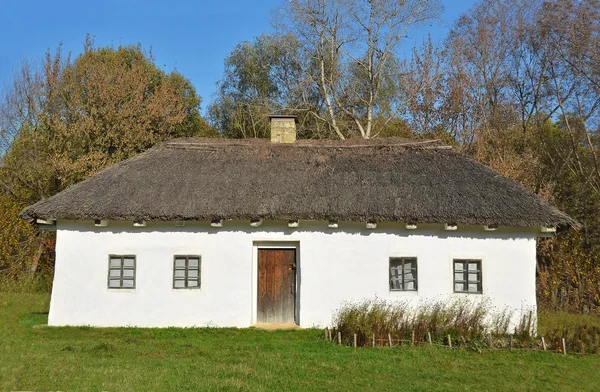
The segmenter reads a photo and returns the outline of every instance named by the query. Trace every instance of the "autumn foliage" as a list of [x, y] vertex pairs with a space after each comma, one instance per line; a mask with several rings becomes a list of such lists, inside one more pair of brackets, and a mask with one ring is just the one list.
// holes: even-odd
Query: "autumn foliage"
[[3, 153], [0, 163], [0, 214], [4, 220], [0, 226], [0, 237], [2, 241], [2, 259], [0, 263], [0, 283], [35, 277], [37, 271], [43, 271], [50, 281], [52, 277], [52, 234], [39, 232], [16, 216], [22, 207], [54, 194], [77, 182], [82, 180], [111, 165], [134, 155], [167, 138], [179, 136], [215, 135], [199, 114], [201, 102], [189, 80], [177, 72], [165, 73], [156, 66], [151, 53], [143, 51], [142, 46], [96, 47], [89, 36], [81, 53], [73, 60], [63, 54], [60, 47], [54, 54], [48, 52], [40, 67], [24, 63], [13, 79], [13, 85], [8, 89], [0, 106], [0, 146]]

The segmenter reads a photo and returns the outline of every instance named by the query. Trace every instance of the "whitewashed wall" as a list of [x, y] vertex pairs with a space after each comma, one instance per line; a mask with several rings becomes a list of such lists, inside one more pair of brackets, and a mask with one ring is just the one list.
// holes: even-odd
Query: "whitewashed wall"
[[[298, 246], [298, 316], [301, 327], [324, 326], [331, 324], [333, 311], [344, 301], [378, 297], [391, 300], [409, 300], [417, 304], [422, 300], [438, 300], [463, 296], [476, 300], [487, 298], [499, 309], [510, 307], [519, 315], [524, 310], [535, 310], [536, 300], [535, 292], [536, 234], [533, 230], [501, 228], [493, 232], [485, 232], [482, 227], [459, 227], [458, 231], [443, 231], [443, 225], [420, 225], [417, 230], [406, 230], [402, 224], [380, 224], [376, 230], [367, 230], [363, 224], [340, 222], [339, 229], [328, 229], [326, 222], [302, 222], [298, 229], [289, 229], [286, 222], [266, 222], [258, 228], [250, 227], [248, 222], [224, 222], [224, 228], [212, 228], [207, 222], [189, 223], [183, 228], [170, 223], [150, 223], [144, 228], [134, 228], [131, 223], [110, 222], [108, 227], [94, 227], [93, 222], [75, 222], [59, 221], [57, 227], [56, 268], [49, 317], [49, 325], [133, 326], [154, 327], [226, 326], [247, 327], [254, 324], [256, 310], [256, 245], [281, 242]], [[483, 294], [453, 294], [452, 258], [482, 258]], [[107, 286], [108, 254], [132, 254], [137, 255], [136, 290], [109, 290]], [[418, 292], [389, 292], [389, 260], [390, 256], [414, 256], [418, 258]], [[201, 290], [172, 290], [173, 258], [176, 254], [202, 255]]]

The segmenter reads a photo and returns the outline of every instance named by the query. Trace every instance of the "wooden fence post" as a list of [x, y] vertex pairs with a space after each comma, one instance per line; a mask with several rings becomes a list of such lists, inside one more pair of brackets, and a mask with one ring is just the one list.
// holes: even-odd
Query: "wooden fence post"
[[411, 339], [411, 345], [414, 345], [415, 343], [415, 334], [413, 329]]
[[372, 339], [373, 347], [377, 346], [376, 345], [376, 342], [375, 335], [373, 332]]
[[448, 336], [448, 343], [450, 348], [452, 348], [452, 343], [450, 333]]
[[341, 332], [338, 332], [338, 344], [341, 345], [342, 343], [342, 337]]
[[491, 332], [489, 333], [488, 334], [488, 343], [490, 348], [493, 348], [493, 341]]
[[563, 352], [564, 355], [567, 355], [566, 343], [565, 338], [562, 338], [562, 342]]
[[391, 334], [388, 334], [389, 345], [391, 349], [392, 347], [392, 341]]
[[513, 343], [513, 335], [510, 335], [509, 344], [509, 350], [512, 351]]
[[544, 336], [541, 337], [541, 338], [543, 350], [546, 351], [547, 349], [547, 348]]
[[355, 332], [354, 337], [353, 343], [355, 349], [356, 347], [357, 349], [357, 335]]
[[429, 344], [430, 346], [432, 345], [432, 341], [431, 334], [430, 332], [427, 332]]
[[328, 338], [328, 329], [327, 326], [324, 330], [325, 339], [326, 341], [330, 340]]

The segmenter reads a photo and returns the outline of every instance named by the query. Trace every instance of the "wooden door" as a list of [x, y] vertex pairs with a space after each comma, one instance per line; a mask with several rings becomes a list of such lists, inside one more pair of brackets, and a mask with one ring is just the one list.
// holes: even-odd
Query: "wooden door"
[[296, 273], [296, 249], [258, 249], [258, 302], [257, 323], [291, 323], [295, 322]]

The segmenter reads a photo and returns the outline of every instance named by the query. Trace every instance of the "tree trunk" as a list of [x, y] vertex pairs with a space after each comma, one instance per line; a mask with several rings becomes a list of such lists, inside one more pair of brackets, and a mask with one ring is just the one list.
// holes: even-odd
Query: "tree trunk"
[[29, 270], [29, 275], [30, 279], [33, 279], [38, 268], [39, 262], [42, 256], [44, 249], [44, 245], [42, 241], [39, 245], [37, 250], [33, 258], [32, 263]]

